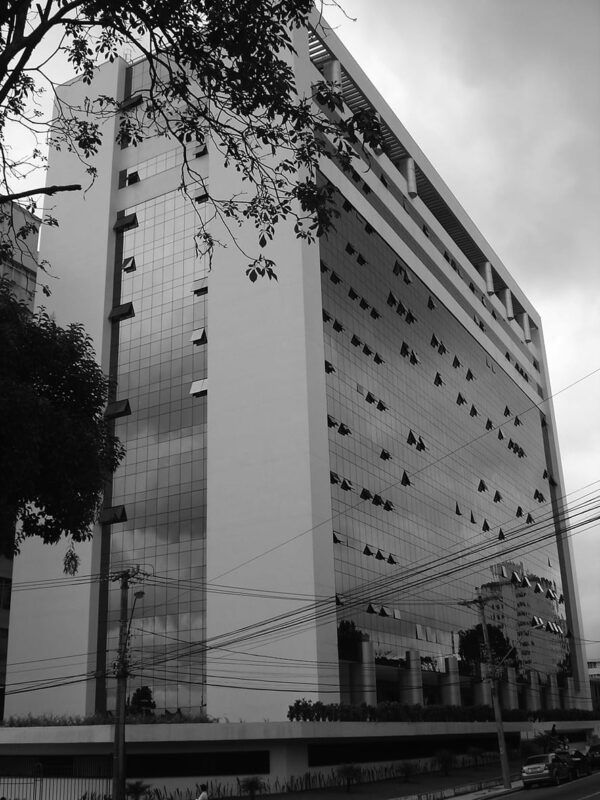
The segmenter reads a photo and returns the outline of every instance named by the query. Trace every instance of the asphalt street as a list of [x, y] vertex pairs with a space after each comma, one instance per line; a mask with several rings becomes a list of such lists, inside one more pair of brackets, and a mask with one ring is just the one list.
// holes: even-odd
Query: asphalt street
[[579, 778], [575, 780], [564, 783], [559, 786], [547, 786], [533, 787], [528, 790], [523, 789], [508, 796], [513, 800], [524, 800], [525, 797], [529, 800], [593, 800], [600, 797], [600, 772], [596, 772], [589, 776]]

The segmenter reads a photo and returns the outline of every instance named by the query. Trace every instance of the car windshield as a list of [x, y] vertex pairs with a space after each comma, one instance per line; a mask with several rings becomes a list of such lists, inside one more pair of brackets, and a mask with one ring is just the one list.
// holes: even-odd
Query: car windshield
[[527, 764], [542, 764], [547, 762], [548, 758], [548, 756], [544, 755], [538, 755], [536, 756], [528, 757]]

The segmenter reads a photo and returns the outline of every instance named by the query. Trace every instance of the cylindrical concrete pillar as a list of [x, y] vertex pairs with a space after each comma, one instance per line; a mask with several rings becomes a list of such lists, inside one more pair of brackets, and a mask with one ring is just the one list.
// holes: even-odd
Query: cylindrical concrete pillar
[[527, 685], [525, 691], [525, 706], [527, 711], [539, 711], [541, 707], [541, 697], [538, 674], [534, 671], [529, 671], [527, 679]]
[[517, 316], [517, 320], [520, 326], [523, 330], [524, 338], [525, 342], [529, 343], [532, 339], [531, 336], [530, 321], [529, 316], [526, 312], [522, 312]]
[[450, 656], [445, 658], [445, 673], [441, 675], [440, 681], [442, 698], [443, 705], [461, 706], [460, 684], [460, 678], [458, 670], [458, 661], [456, 656]]
[[400, 684], [400, 693], [401, 701], [409, 705], [423, 705], [423, 693], [420, 652], [417, 650], [409, 650], [406, 654], [406, 660], [407, 666], [405, 670], [401, 670], [399, 674]]
[[509, 288], [505, 286], [499, 293], [500, 298], [504, 305], [506, 310], [507, 318], [510, 320], [514, 319], [514, 313], [512, 299], [512, 294]]
[[400, 173], [403, 175], [407, 182], [407, 190], [410, 197], [415, 198], [418, 194], [416, 176], [415, 163], [413, 158], [411, 156], [404, 158], [399, 162]]
[[361, 646], [360, 683], [358, 689], [361, 697], [361, 701], [369, 705], [377, 705], [376, 670], [372, 643], [369, 641], [362, 641]]
[[493, 295], [495, 290], [494, 287], [492, 266], [490, 262], [486, 260], [479, 265], [480, 271], [485, 281], [487, 295]]
[[564, 685], [560, 693], [562, 704], [563, 709], [571, 709], [577, 707], [577, 700], [575, 688], [575, 683], [573, 677], [566, 677], [564, 680]]
[[489, 666], [486, 664], [480, 664], [480, 674], [481, 680], [475, 683], [473, 688], [475, 705], [486, 705], [491, 706], [492, 704], [491, 683], [487, 678], [489, 671]]
[[342, 83], [342, 74], [340, 61], [336, 59], [332, 59], [324, 63], [323, 68], [323, 76], [326, 81], [335, 85], [341, 89]]
[[545, 693], [545, 709], [556, 709], [560, 708], [560, 700], [556, 674], [551, 674], [548, 678]]

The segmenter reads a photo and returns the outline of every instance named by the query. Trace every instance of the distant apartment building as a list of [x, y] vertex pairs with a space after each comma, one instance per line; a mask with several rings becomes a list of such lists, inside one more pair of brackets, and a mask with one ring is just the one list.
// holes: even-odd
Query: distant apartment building
[[[278, 268], [278, 282], [250, 284], [245, 275], [246, 257], [234, 248], [217, 249], [211, 271], [193, 249], [198, 207], [179, 192], [181, 144], [160, 138], [121, 150], [107, 137], [99, 156], [99, 177], [83, 202], [69, 194], [55, 200], [61, 227], [45, 236], [42, 256], [61, 265], [59, 321], [83, 320], [117, 389], [106, 411], [128, 452], [110, 487], [92, 552], [87, 709], [102, 710], [114, 706], [113, 671], [119, 624], [119, 589], [109, 576], [137, 564], [146, 575], [131, 626], [133, 686], [150, 685], [158, 708], [230, 719], [284, 719], [289, 704], [299, 697], [374, 703], [381, 699], [456, 704], [485, 700], [475, 677], [460, 675], [460, 633], [479, 624], [479, 614], [464, 602], [485, 596], [487, 621], [503, 630], [521, 665], [500, 675], [503, 703], [513, 707], [590, 706], [564, 489], [540, 318], [501, 260], [337, 37], [312, 29], [298, 35], [297, 82], [304, 91], [324, 76], [342, 86], [346, 112], [374, 108], [382, 122], [384, 146], [365, 160], [358, 150], [349, 175], [325, 160], [318, 180], [332, 184], [339, 216], [334, 229], [311, 247], [282, 223], [268, 252]], [[209, 142], [188, 144], [188, 156], [215, 196], [230, 197], [244, 187]], [[135, 103], [149, 79], [146, 64], [119, 62], [102, 67], [98, 90]], [[48, 180], [71, 178], [75, 166], [65, 153], [51, 154]], [[90, 91], [77, 80], [62, 89], [77, 101]], [[239, 230], [240, 249], [252, 246], [254, 231]]]

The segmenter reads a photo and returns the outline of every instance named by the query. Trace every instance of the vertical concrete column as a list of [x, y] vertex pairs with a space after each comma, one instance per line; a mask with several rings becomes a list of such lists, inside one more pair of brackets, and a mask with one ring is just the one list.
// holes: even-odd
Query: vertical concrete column
[[399, 672], [400, 686], [400, 693], [401, 701], [409, 705], [423, 705], [423, 693], [421, 667], [420, 651], [416, 650], [409, 650], [406, 654], [407, 668]]
[[490, 262], [486, 260], [479, 265], [479, 269], [485, 281], [486, 288], [486, 292], [490, 295], [494, 294], [494, 286], [493, 277], [492, 266]]
[[476, 705], [492, 705], [491, 684], [487, 677], [489, 673], [489, 665], [485, 664], [480, 664], [480, 682], [476, 682], [474, 686], [474, 700]]
[[341, 64], [339, 60], [335, 59], [331, 59], [323, 64], [323, 76], [326, 81], [334, 85], [341, 90], [342, 84], [342, 79]]
[[399, 167], [401, 173], [407, 181], [407, 190], [410, 197], [414, 198], [418, 195], [416, 177], [415, 163], [413, 158], [409, 156], [400, 160]]
[[500, 290], [499, 295], [500, 298], [505, 307], [508, 321], [514, 319], [514, 313], [512, 299], [512, 294], [509, 288], [505, 287], [504, 289]]
[[309, 771], [308, 758], [308, 752], [306, 742], [298, 741], [285, 741], [281, 739], [272, 743], [270, 751], [270, 768], [269, 779], [273, 783], [278, 779], [282, 784], [291, 776], [300, 776], [305, 774]]
[[541, 707], [541, 697], [539, 681], [539, 677], [536, 671], [530, 671], [528, 674], [528, 681], [525, 692], [525, 706], [528, 711], [538, 711]]
[[357, 690], [361, 698], [360, 702], [364, 702], [369, 705], [377, 705], [376, 676], [376, 669], [373, 651], [373, 647], [371, 641], [363, 641], [361, 644], [361, 662], [359, 668], [358, 683]]
[[525, 312], [521, 312], [517, 317], [517, 321], [522, 329], [523, 330], [524, 338], [525, 342], [528, 343], [532, 341], [529, 315]]
[[442, 698], [442, 704], [447, 705], [457, 706], [461, 705], [460, 684], [460, 678], [458, 670], [458, 661], [456, 656], [450, 656], [445, 658], [445, 673], [441, 675], [440, 681]]
[[514, 667], [507, 667], [505, 671], [504, 680], [502, 681], [500, 695], [502, 708], [507, 709], [514, 709], [518, 708], [518, 695], [516, 675], [516, 671]]

